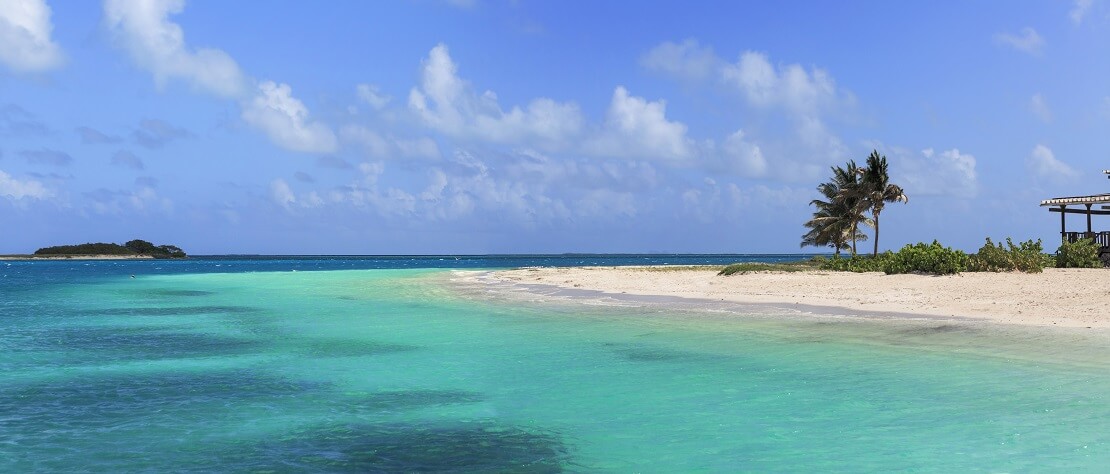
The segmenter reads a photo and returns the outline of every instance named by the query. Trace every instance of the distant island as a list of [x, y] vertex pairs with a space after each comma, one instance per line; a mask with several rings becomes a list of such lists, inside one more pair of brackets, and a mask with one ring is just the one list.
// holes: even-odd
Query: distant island
[[127, 242], [123, 245], [112, 243], [89, 243], [74, 245], [66, 245], [46, 247], [36, 250], [34, 254], [20, 257], [31, 258], [119, 258], [123, 259], [132, 258], [179, 259], [187, 257], [186, 253], [179, 247], [172, 245], [156, 245], [147, 241], [136, 239]]

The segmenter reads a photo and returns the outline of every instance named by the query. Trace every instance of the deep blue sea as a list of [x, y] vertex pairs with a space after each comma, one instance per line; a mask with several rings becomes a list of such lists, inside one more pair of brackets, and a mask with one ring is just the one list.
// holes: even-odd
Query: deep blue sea
[[264, 256], [198, 257], [182, 261], [0, 261], [0, 472], [876, 472], [1105, 472], [1110, 463], [1110, 336], [1105, 331], [1033, 329], [928, 320], [888, 321], [801, 315], [768, 307], [726, 317], [668, 306], [617, 307], [477, 297], [451, 284], [458, 271], [533, 266], [725, 264], [740, 261], [785, 261], [809, 257], [797, 255], [524, 255], [512, 256], [268, 257]]

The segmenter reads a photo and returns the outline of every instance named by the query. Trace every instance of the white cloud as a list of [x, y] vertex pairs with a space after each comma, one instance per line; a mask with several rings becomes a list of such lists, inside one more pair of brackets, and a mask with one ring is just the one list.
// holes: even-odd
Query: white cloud
[[741, 90], [752, 104], [763, 106], [781, 106], [800, 114], [814, 115], [823, 108], [833, 106], [841, 100], [834, 80], [825, 70], [813, 68], [810, 72], [798, 64], [776, 67], [761, 53], [748, 51], [742, 54], [737, 63], [727, 65], [722, 72], [722, 79]]
[[44, 199], [52, 196], [52, 192], [47, 189], [42, 183], [32, 180], [19, 180], [0, 169], [0, 195], [14, 200], [18, 200], [26, 198], [31, 199]]
[[823, 117], [828, 113], [854, 105], [854, 97], [849, 93], [838, 89], [834, 79], [824, 70], [817, 68], [809, 70], [798, 64], [792, 64], [775, 67], [763, 53], [748, 51], [741, 54], [737, 63], [724, 65], [721, 74], [722, 80], [727, 84], [737, 88], [752, 105], [767, 109], [781, 109], [794, 123], [796, 133], [809, 153], [838, 160], [846, 154], [846, 149], [839, 138], [828, 130]]
[[292, 96], [290, 87], [285, 84], [278, 84], [267, 80], [259, 85], [257, 95], [243, 105], [242, 118], [248, 123], [264, 131], [276, 144], [290, 150], [311, 153], [326, 153], [334, 151], [337, 147], [337, 140], [331, 129], [321, 123], [309, 120], [309, 112], [301, 101]]
[[409, 140], [395, 139], [394, 143], [398, 150], [402, 156], [414, 157], [428, 159], [435, 159], [440, 157], [440, 151], [436, 142], [430, 138], [425, 137]]
[[972, 198], [978, 194], [977, 160], [974, 156], [955, 148], [939, 152], [929, 148], [916, 153], [906, 149], [897, 147], [888, 147], [878, 142], [866, 142], [868, 147], [876, 149], [888, 157], [892, 182], [903, 187], [909, 196], [930, 195], [963, 198]]
[[759, 146], [747, 141], [742, 130], [738, 130], [725, 139], [722, 147], [722, 151], [728, 167], [737, 171], [742, 175], [754, 177], [766, 175], [767, 169], [767, 162]]
[[502, 110], [494, 93], [489, 90], [480, 95], [476, 94], [467, 82], [457, 76], [457, 65], [453, 62], [445, 45], [440, 44], [431, 50], [427, 59], [423, 61], [421, 87], [411, 89], [409, 96], [409, 107], [431, 128], [456, 137], [475, 138], [497, 143], [517, 143], [534, 142], [553, 148], [562, 146], [572, 137], [578, 134], [582, 126], [581, 114], [577, 105], [557, 102], [547, 98], [533, 99], [524, 110], [515, 106], [507, 112]]
[[391, 137], [384, 137], [378, 133], [366, 127], [358, 125], [348, 125], [340, 128], [340, 137], [346, 142], [361, 146], [367, 155], [375, 158], [406, 157], [434, 160], [440, 158], [441, 154], [437, 143], [432, 139], [425, 137], [410, 139], [402, 139]]
[[288, 184], [283, 179], [274, 179], [270, 184], [270, 196], [273, 201], [284, 208], [289, 209], [292, 205], [296, 203], [296, 197]]
[[1075, 0], [1072, 8], [1069, 13], [1069, 16], [1076, 25], [1080, 24], [1093, 5], [1093, 0]]
[[599, 135], [585, 144], [585, 150], [591, 153], [604, 156], [646, 158], [655, 158], [678, 161], [690, 158], [693, 154], [693, 145], [686, 136], [687, 126], [681, 122], [669, 121], [666, 117], [666, 103], [662, 100], [650, 102], [641, 97], [631, 96], [624, 87], [618, 86], [614, 92], [602, 131]]
[[391, 101], [392, 97], [381, 92], [378, 86], [371, 84], [360, 84], [356, 86], [357, 97], [364, 102], [370, 105], [377, 110], [381, 110]]
[[1026, 27], [1022, 29], [1020, 34], [1000, 33], [994, 35], [994, 41], [998, 44], [1010, 47], [1018, 51], [1037, 56], [1041, 54], [1045, 43], [1044, 39], [1032, 27]]
[[222, 50], [210, 48], [191, 49], [186, 45], [183, 30], [178, 24], [169, 21], [169, 16], [183, 12], [185, 0], [106, 0], [104, 4], [105, 19], [108, 28], [123, 48], [127, 50], [135, 62], [152, 73], [160, 87], [172, 79], [184, 80], [195, 89], [225, 97], [239, 97], [246, 89], [247, 79], [233, 59]]
[[702, 47], [695, 39], [687, 39], [681, 43], [665, 42], [657, 46], [644, 55], [640, 61], [641, 65], [647, 69], [663, 73], [675, 77], [693, 80], [699, 80], [708, 78], [716, 72], [720, 62], [710, 47]]
[[1046, 123], [1051, 123], [1053, 116], [1045, 98], [1039, 93], [1032, 95], [1029, 106], [1034, 115], [1042, 121]]
[[392, 143], [378, 133], [366, 127], [355, 125], [346, 125], [339, 129], [339, 136], [347, 143], [352, 143], [362, 147], [368, 155], [377, 158], [381, 158], [388, 157], [392, 150]]
[[1057, 159], [1051, 149], [1043, 145], [1039, 144], [1034, 147], [1026, 163], [1030, 170], [1036, 177], [1055, 182], [1066, 182], [1079, 176], [1078, 172], [1065, 163]]
[[52, 69], [62, 65], [63, 55], [60, 48], [51, 38], [53, 27], [51, 20], [51, 10], [44, 0], [0, 0], [0, 61], [16, 72], [40, 72]]
[[325, 124], [308, 120], [309, 111], [303, 103], [292, 95], [290, 86], [272, 81], [262, 81], [254, 90], [249, 85], [255, 81], [241, 71], [235, 60], [222, 50], [210, 48], [193, 49], [187, 45], [181, 26], [169, 20], [170, 16], [183, 12], [185, 0], [105, 0], [104, 7], [106, 25], [121, 47], [127, 50], [138, 65], [152, 73], [157, 84], [161, 87], [171, 80], [183, 80], [195, 90], [239, 101], [244, 121], [263, 131], [276, 145], [295, 151], [317, 153], [334, 151], [337, 142], [333, 133]]

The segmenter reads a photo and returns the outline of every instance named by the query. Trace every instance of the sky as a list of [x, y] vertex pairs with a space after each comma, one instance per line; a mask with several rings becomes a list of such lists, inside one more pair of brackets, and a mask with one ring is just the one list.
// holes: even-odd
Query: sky
[[[293, 2], [0, 0], [0, 253], [27, 253], [41, 246], [139, 238], [179, 246], [192, 254], [425, 254], [619, 252], [795, 253], [798, 247], [818, 184], [831, 175], [829, 168], [877, 151], [889, 158], [891, 179], [905, 189], [909, 204], [889, 204], [881, 216], [880, 250], [933, 239], [972, 252], [987, 238], [1043, 239], [1049, 252], [1058, 245], [1059, 217], [1038, 206], [1040, 199], [1110, 191], [1103, 169], [1110, 169], [1110, 5], [1102, 0], [938, 3], [933, 1], [639, 2], [453, 0]], [[1070, 216], [1069, 227], [1085, 227], [1083, 216]]]

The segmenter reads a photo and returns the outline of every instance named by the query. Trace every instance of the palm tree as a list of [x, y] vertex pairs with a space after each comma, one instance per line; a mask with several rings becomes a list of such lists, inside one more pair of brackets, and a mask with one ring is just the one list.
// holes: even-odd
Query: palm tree
[[853, 160], [849, 160], [845, 168], [833, 167], [834, 179], [839, 184], [839, 189], [836, 199], [844, 207], [845, 219], [850, 223], [851, 252], [853, 256], [857, 254], [857, 241], [866, 240], [866, 236], [859, 231], [859, 224], [872, 225], [872, 221], [864, 216], [867, 206], [862, 194], [861, 170]]
[[[855, 241], [866, 240], [866, 235], [858, 233], [858, 225], [861, 221], [869, 223], [858, 210], [858, 205], [852, 194], [843, 191], [858, 184], [857, 168], [854, 162], [848, 162], [848, 168], [832, 167], [833, 179], [816, 187], [825, 199], [814, 199], [810, 204], [816, 207], [813, 217], [803, 225], [810, 230], [802, 236], [801, 246], [828, 246], [834, 248], [835, 255], [839, 256], [841, 250], [851, 250], [855, 255]], [[847, 245], [850, 240], [852, 245]]]
[[873, 255], [877, 256], [879, 235], [879, 218], [886, 202], [903, 202], [908, 203], [908, 198], [901, 187], [889, 182], [887, 158], [874, 150], [867, 158], [867, 167], [857, 171], [861, 177], [857, 194], [864, 209], [870, 210], [875, 231]]

